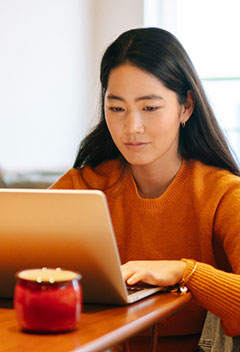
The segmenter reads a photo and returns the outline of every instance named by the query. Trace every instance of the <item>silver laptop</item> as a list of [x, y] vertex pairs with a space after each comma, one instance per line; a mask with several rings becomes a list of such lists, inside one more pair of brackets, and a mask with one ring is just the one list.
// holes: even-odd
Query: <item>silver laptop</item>
[[120, 266], [120, 260], [106, 199], [103, 192], [95, 190], [50, 190], [0, 189], [0, 242], [1, 246], [0, 265], [0, 298], [7, 298], [13, 297], [15, 281], [15, 273], [20, 270], [25, 269], [46, 267], [53, 268], [59, 267], [79, 272], [82, 276], [81, 282], [83, 290], [84, 303], [125, 304], [131, 303], [159, 291], [160, 287], [149, 287], [129, 293], [122, 277]]

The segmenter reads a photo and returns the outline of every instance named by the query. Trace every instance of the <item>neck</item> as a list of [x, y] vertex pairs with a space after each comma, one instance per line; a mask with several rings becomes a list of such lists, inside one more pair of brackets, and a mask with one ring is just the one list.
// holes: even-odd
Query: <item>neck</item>
[[175, 160], [168, 161], [167, 163], [162, 162], [157, 165], [152, 165], [137, 166], [131, 165], [131, 170], [137, 186], [139, 194], [142, 198], [147, 198], [151, 199], [156, 198], [162, 195], [171, 183], [175, 177], [180, 168], [182, 161], [181, 157], [177, 156]]

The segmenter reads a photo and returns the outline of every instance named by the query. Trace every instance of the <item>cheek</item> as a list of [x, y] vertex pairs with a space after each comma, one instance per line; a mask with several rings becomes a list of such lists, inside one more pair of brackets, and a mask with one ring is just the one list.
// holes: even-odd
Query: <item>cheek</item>
[[179, 134], [180, 122], [178, 115], [177, 116], [175, 111], [175, 117], [171, 114], [166, 114], [159, 119], [156, 120], [155, 123], [151, 124], [151, 129], [148, 128], [148, 133], [156, 140], [162, 143], [165, 140], [170, 140], [175, 139], [178, 135]]
[[180, 124], [180, 113], [174, 109], [172, 109], [163, 114], [162, 115], [160, 119], [159, 118], [156, 124], [162, 131], [167, 131], [173, 129], [179, 128]]
[[163, 115], [152, 120], [151, 119], [151, 123], [148, 123], [147, 126], [146, 132], [151, 133], [151, 135], [164, 135], [169, 129], [169, 117], [165, 114]]
[[105, 118], [108, 129], [111, 135], [113, 140], [116, 140], [117, 139], [119, 134], [120, 134], [120, 130], [121, 130], [119, 125], [116, 120], [108, 118], [108, 117], [109, 116], [105, 115], [107, 117]]
[[105, 121], [110, 132], [111, 126], [111, 120], [109, 119], [108, 112], [107, 113], [106, 108], [104, 112], [105, 117]]

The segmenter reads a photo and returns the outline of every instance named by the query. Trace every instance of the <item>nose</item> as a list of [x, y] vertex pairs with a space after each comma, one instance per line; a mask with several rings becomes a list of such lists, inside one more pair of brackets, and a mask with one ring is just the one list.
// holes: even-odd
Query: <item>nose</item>
[[127, 114], [125, 121], [124, 129], [126, 134], [131, 134], [140, 133], [144, 132], [144, 128], [141, 116], [140, 116], [139, 112], [135, 111], [136, 112], [132, 111]]

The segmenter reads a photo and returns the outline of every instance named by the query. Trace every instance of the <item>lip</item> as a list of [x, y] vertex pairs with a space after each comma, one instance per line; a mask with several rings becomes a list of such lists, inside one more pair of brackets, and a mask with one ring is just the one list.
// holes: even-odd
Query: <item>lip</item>
[[150, 143], [147, 142], [128, 142], [124, 143], [125, 145], [128, 149], [137, 151], [142, 149]]

